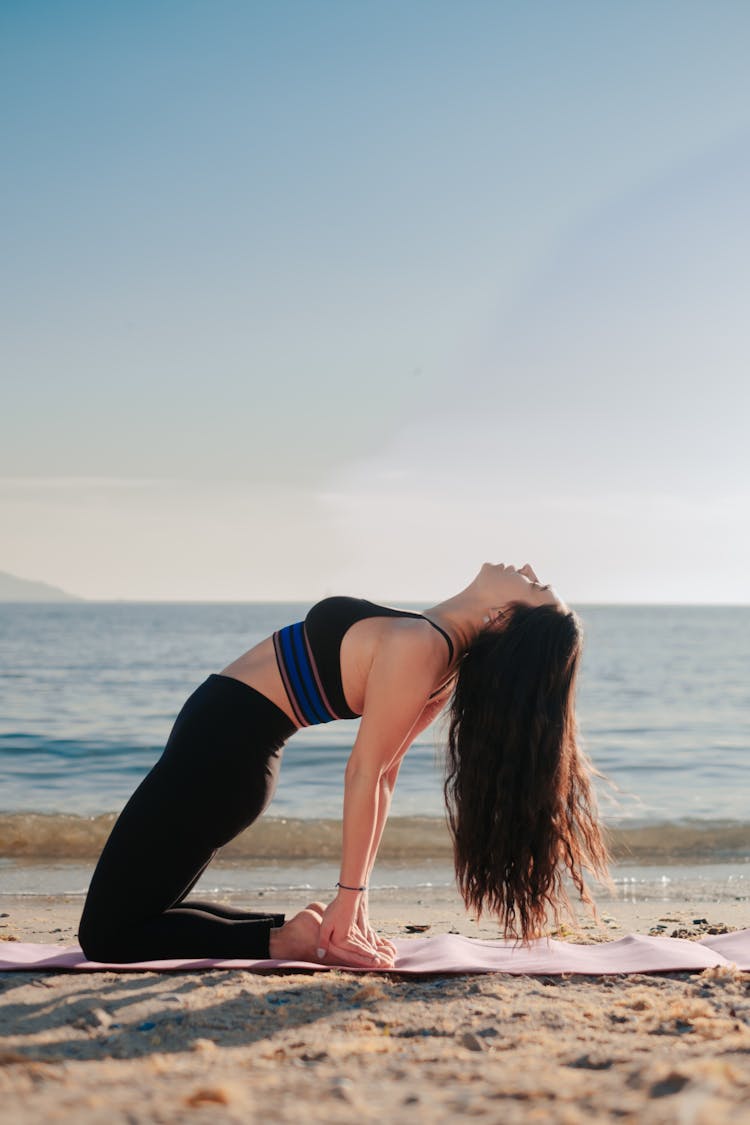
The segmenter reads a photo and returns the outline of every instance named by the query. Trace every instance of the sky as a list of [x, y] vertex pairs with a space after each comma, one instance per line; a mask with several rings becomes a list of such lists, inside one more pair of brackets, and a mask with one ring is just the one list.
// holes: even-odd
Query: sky
[[2, 119], [0, 569], [95, 599], [308, 600], [333, 592], [428, 604], [463, 587], [485, 560], [532, 564], [569, 602], [750, 602], [750, 222], [750, 6], [743, 2], [427, 0], [130, 1], [126, 4], [8, 0], [0, 6], [0, 115]]

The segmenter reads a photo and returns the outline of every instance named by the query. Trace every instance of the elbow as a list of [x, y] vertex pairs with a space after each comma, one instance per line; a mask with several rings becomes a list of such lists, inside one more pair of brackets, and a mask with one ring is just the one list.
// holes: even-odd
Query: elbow
[[394, 768], [386, 769], [381, 775], [379, 783], [381, 791], [390, 798], [394, 790], [398, 773], [398, 767]]
[[379, 787], [386, 772], [385, 767], [380, 767], [354, 759], [350, 759], [345, 769], [345, 785], [355, 785], [375, 790]]

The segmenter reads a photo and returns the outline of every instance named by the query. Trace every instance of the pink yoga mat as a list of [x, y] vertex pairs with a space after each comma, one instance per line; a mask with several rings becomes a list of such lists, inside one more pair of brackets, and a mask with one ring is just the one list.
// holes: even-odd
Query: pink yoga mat
[[[429, 973], [454, 974], [499, 972], [520, 975], [554, 975], [569, 974], [590, 975], [679, 971], [698, 971], [708, 968], [733, 965], [740, 970], [750, 971], [750, 929], [707, 937], [699, 942], [680, 939], [633, 934], [612, 942], [582, 945], [539, 938], [526, 947], [509, 942], [473, 939], [452, 934], [423, 938], [400, 939], [395, 942], [398, 954], [394, 970], [381, 970], [408, 975]], [[299, 969], [323, 971], [336, 967], [304, 962], [271, 960], [187, 959], [143, 962], [121, 965], [87, 961], [78, 946], [3, 942], [0, 948], [0, 971], [64, 970], [91, 971], [186, 971], [235, 968], [261, 972], [278, 969]], [[340, 966], [350, 971], [372, 971]]]

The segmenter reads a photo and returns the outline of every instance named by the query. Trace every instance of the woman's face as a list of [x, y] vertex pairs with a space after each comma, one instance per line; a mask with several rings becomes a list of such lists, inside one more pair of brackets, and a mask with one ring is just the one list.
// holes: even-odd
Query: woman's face
[[491, 595], [494, 608], [501, 609], [512, 601], [535, 607], [543, 605], [554, 606], [567, 613], [567, 608], [553, 589], [547, 584], [542, 584], [529, 563], [518, 569], [514, 565], [485, 563], [480, 573], [488, 582], [488, 589]]

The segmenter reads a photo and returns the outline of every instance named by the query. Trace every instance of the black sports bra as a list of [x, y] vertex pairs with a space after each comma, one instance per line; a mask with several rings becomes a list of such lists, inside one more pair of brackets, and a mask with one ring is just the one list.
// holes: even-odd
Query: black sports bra
[[273, 639], [278, 667], [295, 716], [300, 725], [308, 726], [346, 718], [358, 718], [357, 713], [351, 711], [345, 699], [341, 677], [340, 652], [343, 638], [350, 627], [358, 621], [378, 617], [416, 618], [426, 621], [445, 638], [449, 652], [449, 664], [453, 661], [454, 646], [447, 632], [423, 614], [381, 606], [364, 599], [340, 596], [327, 598], [313, 605], [303, 621], [285, 627], [273, 634]]

